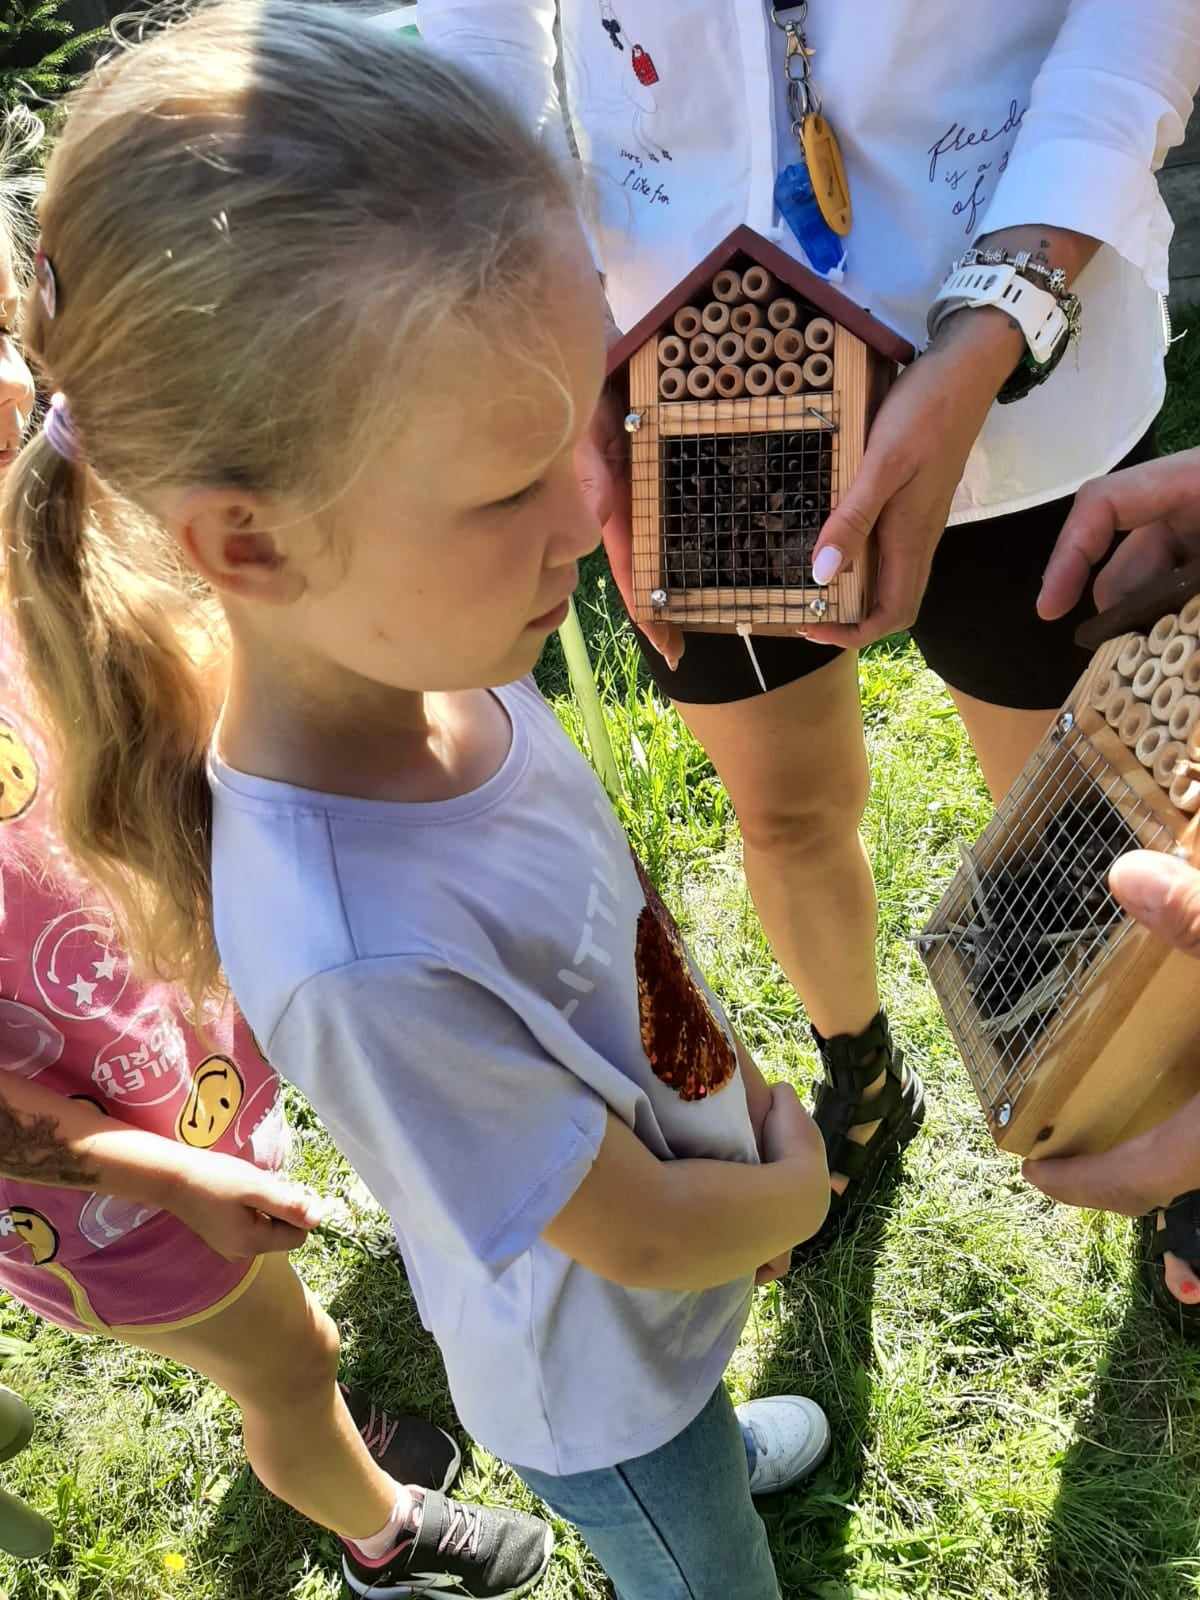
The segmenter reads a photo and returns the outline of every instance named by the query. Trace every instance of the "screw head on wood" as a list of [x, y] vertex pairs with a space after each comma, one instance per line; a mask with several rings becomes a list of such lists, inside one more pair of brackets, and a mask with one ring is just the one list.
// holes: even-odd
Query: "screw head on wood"
[[1012, 1108], [1010, 1102], [1004, 1101], [995, 1108], [994, 1114], [997, 1125], [1002, 1129], [1009, 1125], [1012, 1115]]
[[820, 597], [818, 597], [807, 603], [807, 608], [810, 613], [818, 618], [824, 615], [828, 609], [828, 604], [826, 600]]
[[1058, 718], [1055, 728], [1056, 736], [1060, 739], [1070, 733], [1076, 724], [1073, 714], [1067, 711]]
[[630, 411], [626, 416], [624, 420], [624, 426], [626, 431], [631, 434], [635, 433], [640, 430], [642, 419], [642, 413], [637, 411]]
[[668, 594], [666, 590], [662, 588], [658, 588], [651, 591], [650, 596], [650, 601], [652, 608], [659, 609], [665, 608], [668, 602]]
[[934, 949], [934, 940], [929, 936], [919, 938], [918, 943], [918, 949], [921, 954], [928, 954]]

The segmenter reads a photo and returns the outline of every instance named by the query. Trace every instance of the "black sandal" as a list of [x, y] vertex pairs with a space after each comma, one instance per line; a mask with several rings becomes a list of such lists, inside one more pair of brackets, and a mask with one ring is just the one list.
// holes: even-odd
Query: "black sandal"
[[[795, 1257], [800, 1260], [826, 1245], [868, 1198], [885, 1168], [913, 1140], [925, 1117], [924, 1087], [917, 1073], [909, 1067], [906, 1084], [902, 1051], [893, 1044], [887, 1019], [881, 1010], [860, 1035], [842, 1034], [826, 1040], [812, 1029], [826, 1073], [814, 1096], [813, 1117], [823, 1137], [830, 1172], [844, 1175], [849, 1181], [843, 1195], [834, 1194], [826, 1221], [816, 1235], [796, 1247]], [[876, 1122], [880, 1125], [864, 1144], [849, 1138], [850, 1129]], [[883, 1071], [887, 1074], [882, 1090], [869, 1102], [862, 1101], [865, 1091]]]
[[[1139, 1233], [1142, 1276], [1156, 1305], [1187, 1340], [1200, 1342], [1200, 1305], [1180, 1302], [1166, 1285], [1164, 1255], [1171, 1253], [1191, 1263], [1200, 1263], [1200, 1190], [1193, 1190], [1175, 1199], [1165, 1210], [1165, 1227], [1157, 1227], [1158, 1211], [1153, 1211], [1140, 1220]], [[1195, 1269], [1200, 1277], [1200, 1265]]]

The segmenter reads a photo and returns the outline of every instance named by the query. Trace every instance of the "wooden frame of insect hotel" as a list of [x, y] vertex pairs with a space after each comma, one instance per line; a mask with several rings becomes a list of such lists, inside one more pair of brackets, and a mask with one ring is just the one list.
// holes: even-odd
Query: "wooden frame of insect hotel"
[[1179, 854], [1200, 865], [1200, 568], [1195, 568], [1169, 611], [1143, 599], [1110, 614], [1128, 630], [1114, 636], [1102, 617], [1087, 642], [1109, 634], [1052, 727], [962, 865], [917, 944], [998, 1146], [1021, 1155], [1097, 1152], [1156, 1125], [1200, 1091], [1200, 1014], [1195, 960], [1171, 949], [1127, 916], [1107, 889], [1108, 871], [1119, 856], [1135, 848]]
[[868, 559], [853, 565], [825, 588], [814, 583], [810, 561], [819, 530], [859, 469], [871, 420], [900, 366], [914, 359], [912, 346], [747, 226], [732, 234], [611, 350], [609, 378], [624, 389], [631, 446], [634, 616], [639, 621], [671, 621], [698, 631], [790, 634], [811, 621], [855, 622], [870, 608], [872, 573]]

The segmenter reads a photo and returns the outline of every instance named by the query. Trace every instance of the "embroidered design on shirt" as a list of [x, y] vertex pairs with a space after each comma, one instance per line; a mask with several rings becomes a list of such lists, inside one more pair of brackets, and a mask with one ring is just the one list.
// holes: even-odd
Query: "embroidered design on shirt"
[[678, 927], [635, 855], [634, 864], [647, 902], [638, 918], [635, 959], [642, 1044], [656, 1078], [678, 1092], [683, 1101], [702, 1100], [722, 1090], [733, 1078], [737, 1067], [735, 1052], [694, 976]]
[[[17, 1255], [21, 1245], [29, 1248], [34, 1265], [43, 1265], [53, 1261], [59, 1251], [60, 1241], [58, 1232], [43, 1213], [32, 1208], [14, 1205], [0, 1215], [0, 1255]], [[10, 1244], [18, 1248], [9, 1248]]]
[[231, 1126], [241, 1107], [245, 1090], [244, 1080], [234, 1062], [225, 1055], [210, 1055], [196, 1068], [191, 1089], [177, 1119], [176, 1132], [180, 1141], [191, 1147], [211, 1149]]
[[11, 822], [22, 816], [33, 803], [38, 791], [39, 775], [36, 761], [28, 745], [11, 722], [0, 716], [0, 823]]

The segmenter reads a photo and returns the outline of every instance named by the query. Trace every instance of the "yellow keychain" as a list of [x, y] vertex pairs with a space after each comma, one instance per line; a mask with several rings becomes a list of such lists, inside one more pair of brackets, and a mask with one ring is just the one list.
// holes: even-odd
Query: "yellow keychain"
[[840, 146], [828, 120], [820, 112], [809, 112], [801, 122], [800, 139], [817, 203], [826, 222], [840, 236], [845, 237], [851, 231], [852, 213], [848, 182]]

